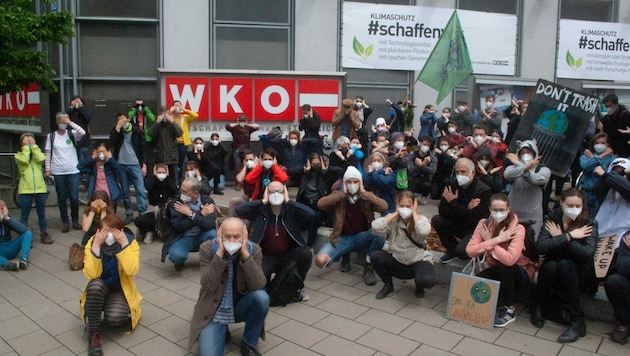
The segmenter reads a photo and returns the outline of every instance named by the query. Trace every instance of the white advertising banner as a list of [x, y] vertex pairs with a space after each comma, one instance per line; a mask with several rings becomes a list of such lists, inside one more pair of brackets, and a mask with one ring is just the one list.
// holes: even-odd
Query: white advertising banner
[[605, 80], [630, 81], [630, 24], [569, 20], [560, 20], [559, 42], [557, 56], [557, 78], [563, 78]]
[[[453, 9], [411, 6], [371, 4], [348, 2], [343, 1], [342, 54], [342, 67], [353, 68], [421, 71], [424, 65], [453, 12]], [[515, 63], [517, 19], [514, 15], [458, 10], [458, 14], [460, 19], [475, 74], [515, 75]]]

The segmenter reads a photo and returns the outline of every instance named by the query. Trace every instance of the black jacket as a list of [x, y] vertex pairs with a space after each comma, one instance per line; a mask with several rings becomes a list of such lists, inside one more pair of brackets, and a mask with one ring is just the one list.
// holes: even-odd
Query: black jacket
[[[450, 220], [455, 224], [463, 224], [466, 231], [472, 233], [481, 219], [489, 217], [489, 210], [490, 200], [492, 193], [491, 189], [484, 183], [475, 177], [470, 185], [465, 189], [459, 186], [454, 178], [451, 186], [453, 193], [458, 192], [459, 197], [449, 202], [442, 196], [438, 207], [440, 216]], [[482, 201], [473, 209], [468, 209], [468, 203], [474, 198], [478, 198]]]
[[[537, 242], [537, 249], [540, 254], [545, 256], [545, 261], [558, 261], [564, 259], [568, 259], [580, 264], [593, 263], [593, 258], [597, 244], [598, 234], [597, 220], [591, 219], [586, 224], [593, 227], [591, 236], [583, 239], [573, 239], [569, 241], [564, 230], [562, 219], [563, 215], [562, 208], [557, 208], [546, 217]], [[545, 227], [546, 221], [552, 221], [559, 225], [563, 232], [562, 236], [551, 236], [549, 232]]]
[[[132, 146], [141, 167], [146, 161], [146, 155], [145, 151], [146, 143], [146, 139], [143, 131], [140, 130], [136, 124], [132, 124], [132, 133], [131, 142]], [[121, 131], [116, 131], [116, 127], [113, 127], [110, 133], [110, 143], [113, 148], [113, 156], [118, 162], [119, 158], [119, 153], [122, 146], [124, 142], [124, 134], [121, 128]]]
[[308, 118], [304, 118], [300, 119], [299, 124], [299, 130], [304, 131], [304, 135], [303, 139], [306, 138], [311, 138], [319, 140], [320, 139], [319, 132], [321, 124], [321, 119], [319, 115], [313, 110], [313, 116]]

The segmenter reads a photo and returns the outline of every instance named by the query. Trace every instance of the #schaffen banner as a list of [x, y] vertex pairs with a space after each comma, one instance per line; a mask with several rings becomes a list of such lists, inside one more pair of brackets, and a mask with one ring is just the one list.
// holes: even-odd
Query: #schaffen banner
[[[438, 40], [454, 10], [450, 9], [412, 6], [367, 4], [363, 3], [343, 2], [342, 52], [342, 66], [349, 68], [404, 70], [421, 70]], [[464, 33], [475, 74], [515, 75], [515, 63], [517, 20], [515, 15], [500, 14], [461, 10], [457, 10]]]
[[557, 78], [563, 78], [605, 80], [630, 81], [630, 25], [625, 24], [570, 20], [560, 20], [559, 42], [557, 56]]

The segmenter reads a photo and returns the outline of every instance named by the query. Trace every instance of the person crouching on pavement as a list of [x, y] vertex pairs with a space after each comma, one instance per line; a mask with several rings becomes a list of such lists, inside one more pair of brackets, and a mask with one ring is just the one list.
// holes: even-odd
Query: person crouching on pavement
[[[4, 201], [0, 199], [0, 268], [11, 271], [27, 270], [29, 263], [29, 255], [32, 242], [32, 233], [28, 228], [28, 226], [9, 216], [9, 211]], [[18, 236], [12, 240], [11, 236], [11, 230], [17, 232]], [[11, 260], [18, 256], [19, 252], [19, 259]]]

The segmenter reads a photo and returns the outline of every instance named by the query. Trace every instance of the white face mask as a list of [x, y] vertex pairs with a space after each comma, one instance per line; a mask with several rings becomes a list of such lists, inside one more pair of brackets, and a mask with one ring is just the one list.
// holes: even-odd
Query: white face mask
[[372, 165], [375, 171], [382, 170], [383, 168], [383, 164], [379, 162], [373, 162]]
[[237, 252], [242, 248], [242, 242], [235, 242], [227, 241], [223, 241], [223, 245], [225, 250], [229, 255], [233, 255]]
[[126, 131], [128, 131], [131, 126], [131, 123], [128, 122], [123, 125], [123, 129]]
[[[425, 153], [429, 152], [430, 148], [429, 146], [422, 145], [420, 148], [421, 152]], [[447, 148], [448, 150], [448, 147]]]
[[484, 168], [488, 166], [489, 165], [489, 161], [487, 160], [479, 160], [479, 162]]
[[105, 154], [101, 152], [100, 154], [99, 152], [98, 159], [104, 161], [105, 159]]
[[283, 204], [284, 200], [284, 195], [280, 193], [276, 192], [275, 192], [270, 195], [269, 196], [269, 203], [273, 206], [279, 206]]
[[362, 108], [363, 104], [362, 102], [355, 102], [356, 107], [358, 108]]
[[296, 146], [298, 144], [298, 140], [296, 139], [293, 139], [289, 140], [290, 145], [292, 146]]
[[492, 139], [491, 139], [493, 143], [500, 143], [501, 141], [502, 140], [498, 137], [492, 137]]
[[359, 184], [347, 184], [346, 187], [348, 192], [352, 195], [356, 194], [359, 190]]
[[304, 114], [303, 117], [304, 119], [308, 119], [310, 117], [309, 114]]
[[203, 149], [203, 144], [195, 144], [196, 151], [197, 150], [199, 151]]
[[142, 105], [139, 105], [137, 109], [138, 112], [142, 112], [143, 110], [143, 109]]
[[246, 162], [246, 166], [248, 169], [252, 169], [255, 165], [255, 162], [252, 160], [247, 160]]
[[608, 146], [605, 144], [595, 144], [594, 146], [594, 150], [597, 154], [601, 154], [602, 153], [606, 150]]
[[62, 130], [66, 130], [68, 125], [65, 123], [59, 123], [58, 126], [58, 128]]
[[447, 145], [442, 145], [441, 144], [440, 149], [442, 152], [446, 152], [449, 148], [449, 146]]
[[471, 180], [468, 176], [464, 175], [456, 175], [456, 179], [458, 183], [458, 185], [463, 187], [464, 186], [470, 182]]
[[180, 200], [185, 203], [188, 203], [192, 201], [192, 198], [184, 194], [180, 194]]
[[156, 176], [159, 181], [163, 181], [167, 178], [167, 174], [163, 173], [157, 173]]
[[521, 161], [525, 164], [527, 165], [528, 164], [534, 159], [533, 155], [526, 153], [522, 155], [521, 156]]
[[116, 241], [116, 240], [112, 232], [109, 232], [106, 237], [105, 242], [108, 246], [112, 246]]
[[485, 138], [483, 136], [479, 135], [475, 136], [474, 139], [475, 143], [480, 144], [484, 142], [485, 140]]
[[491, 211], [491, 216], [495, 222], [497, 224], [504, 220], [507, 217], [508, 213], [507, 211]]
[[450, 127], [446, 130], [448, 130], [448, 133], [452, 134], [456, 132], [456, 128], [454, 127]]
[[616, 108], [612, 107], [608, 108], [607, 107], [606, 111], [608, 115], [611, 115], [615, 113], [616, 112]]
[[459, 106], [458, 107], [458, 111], [463, 112], [465, 109], [465, 107], [461, 105]]
[[243, 122], [239, 122], [239, 126], [241, 127], [245, 127], [245, 124], [247, 123]]
[[563, 214], [570, 218], [573, 222], [581, 213], [582, 211], [582, 207], [565, 208], [563, 206]]
[[401, 207], [397, 209], [399, 216], [403, 219], [408, 219], [412, 214], [412, 210], [409, 208], [403, 207]]
[[402, 141], [398, 141], [394, 143], [394, 147], [398, 150], [402, 149], [404, 146], [404, 142]]
[[270, 169], [272, 167], [273, 163], [273, 161], [271, 160], [264, 160], [263, 163], [263, 167], [266, 169]]
[[219, 141], [217, 140], [212, 140], [211, 143], [213, 146], [217, 146], [219, 145]]
[[196, 177], [196, 172], [194, 171], [188, 171], [187, 170], [186, 175], [188, 178], [192, 178]]
[[486, 108], [492, 108], [494, 103], [490, 101], [486, 101]]
[[357, 147], [357, 144], [351, 143], [350, 148], [353, 149], [357, 149], [358, 145]]

